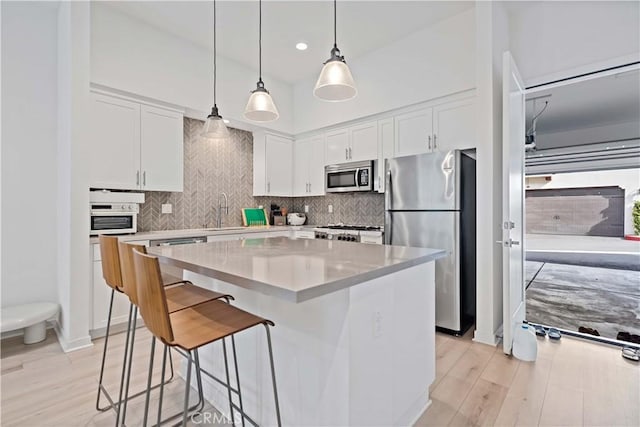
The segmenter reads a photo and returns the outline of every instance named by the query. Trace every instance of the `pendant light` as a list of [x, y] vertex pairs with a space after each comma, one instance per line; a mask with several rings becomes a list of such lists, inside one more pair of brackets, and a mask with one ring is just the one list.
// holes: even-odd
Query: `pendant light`
[[336, 0], [334, 0], [334, 45], [330, 53], [330, 58], [325, 62], [315, 86], [314, 91], [314, 95], [322, 100], [335, 102], [348, 100], [353, 98], [357, 95], [357, 90], [351, 73], [340, 51], [337, 46], [337, 23]]
[[267, 122], [275, 120], [279, 117], [279, 113], [269, 92], [265, 88], [262, 78], [262, 0], [259, 0], [259, 78], [256, 89], [252, 91], [244, 112], [244, 117], [250, 120], [258, 122]]
[[214, 23], [213, 28], [214, 35], [213, 42], [213, 49], [214, 53], [213, 60], [214, 67], [213, 68], [213, 96], [214, 104], [212, 108], [211, 113], [207, 118], [202, 128], [201, 137], [210, 140], [217, 140], [229, 138], [229, 132], [221, 116], [220, 116], [216, 102], [216, 88], [217, 80], [216, 76], [217, 66], [216, 60], [217, 56], [216, 47], [216, 1], [214, 0], [213, 3], [213, 19]]

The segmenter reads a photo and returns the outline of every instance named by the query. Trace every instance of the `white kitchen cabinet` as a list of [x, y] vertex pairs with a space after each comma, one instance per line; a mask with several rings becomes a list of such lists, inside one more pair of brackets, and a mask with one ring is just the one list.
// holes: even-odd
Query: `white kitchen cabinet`
[[140, 157], [140, 104], [99, 94], [92, 94], [89, 118], [91, 133], [87, 142], [89, 146], [88, 154], [90, 179], [90, 186], [96, 188], [121, 189], [137, 189], [139, 185]]
[[437, 106], [433, 109], [434, 132], [432, 141], [434, 150], [439, 150], [444, 151], [456, 149], [466, 149], [475, 147], [477, 135], [475, 131], [475, 105], [472, 98], [471, 99], [453, 102]]
[[328, 132], [325, 136], [326, 140], [326, 159], [325, 163], [328, 165], [369, 160], [374, 160], [378, 158], [378, 145], [377, 122], [371, 122], [353, 126], [348, 128]]
[[179, 192], [183, 190], [183, 115], [169, 110], [143, 105], [141, 109], [141, 189], [157, 191], [168, 191]]
[[91, 138], [89, 139], [90, 187], [99, 188], [157, 191], [183, 191], [183, 115], [177, 111], [160, 108], [98, 93], [92, 93], [90, 112]]
[[349, 161], [357, 161], [374, 160], [378, 158], [378, 135], [377, 122], [371, 122], [350, 127], [349, 130], [350, 144]]
[[263, 196], [265, 195], [290, 197], [293, 193], [293, 142], [291, 139], [276, 135], [261, 132], [257, 132], [254, 136], [254, 196]]
[[295, 142], [294, 147], [294, 157], [293, 196], [317, 196], [325, 194], [324, 181], [325, 151], [324, 137], [322, 135], [314, 137], [300, 140]]
[[394, 151], [395, 157], [400, 157], [428, 152], [432, 150], [433, 120], [433, 108], [427, 108], [420, 110], [406, 113], [395, 116], [394, 120], [395, 132], [395, 142]]
[[385, 172], [385, 160], [394, 157], [394, 143], [395, 139], [394, 126], [394, 119], [392, 118], [377, 121], [378, 141], [378, 162], [377, 191], [384, 194], [385, 190], [386, 179]]
[[326, 133], [325, 137], [326, 139], [326, 156], [325, 160], [327, 165], [344, 163], [349, 161], [349, 133], [348, 129], [341, 129]]

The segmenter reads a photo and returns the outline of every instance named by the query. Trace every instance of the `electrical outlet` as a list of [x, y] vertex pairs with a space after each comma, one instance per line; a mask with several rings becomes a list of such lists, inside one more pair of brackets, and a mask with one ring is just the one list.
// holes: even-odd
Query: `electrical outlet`
[[309, 213], [309, 205], [304, 205], [304, 211], [305, 213]]
[[333, 206], [334, 205], [330, 204], [328, 206], [328, 213], [333, 213]]
[[383, 316], [381, 312], [377, 311], [373, 313], [373, 338], [378, 338], [382, 336], [383, 332]]
[[161, 207], [161, 213], [164, 214], [171, 214], [172, 212], [172, 204], [162, 204]]

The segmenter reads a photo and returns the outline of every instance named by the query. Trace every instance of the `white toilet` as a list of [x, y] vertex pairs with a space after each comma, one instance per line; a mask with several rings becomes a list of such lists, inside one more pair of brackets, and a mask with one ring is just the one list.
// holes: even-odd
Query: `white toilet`
[[24, 329], [24, 344], [32, 344], [40, 342], [44, 340], [46, 336], [46, 321], [56, 316], [59, 310], [58, 304], [47, 302], [41, 302], [5, 307], [1, 308], [0, 332], [3, 333], [20, 329]]

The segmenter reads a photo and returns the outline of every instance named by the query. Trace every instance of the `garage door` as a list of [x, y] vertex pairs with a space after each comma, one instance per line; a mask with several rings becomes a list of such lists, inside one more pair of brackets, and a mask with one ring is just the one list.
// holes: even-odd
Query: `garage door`
[[554, 234], [623, 237], [624, 231], [624, 190], [619, 187], [590, 187], [588, 188], [562, 189], [539, 189], [526, 191], [526, 232], [534, 234]]

